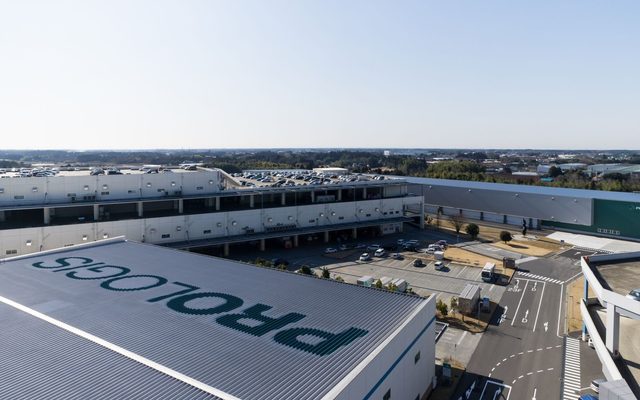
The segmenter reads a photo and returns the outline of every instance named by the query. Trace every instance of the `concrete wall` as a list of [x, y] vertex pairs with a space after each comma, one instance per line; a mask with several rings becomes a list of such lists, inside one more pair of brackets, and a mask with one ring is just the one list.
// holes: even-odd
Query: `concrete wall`
[[[435, 296], [431, 296], [423, 307], [416, 312], [412, 317], [377, 349], [372, 349], [370, 356], [339, 385], [324, 398], [349, 399], [370, 399], [381, 400], [387, 391], [391, 390], [391, 399], [421, 399], [425, 393], [430, 390], [435, 372]], [[418, 351], [420, 355], [419, 360], [415, 361]]]

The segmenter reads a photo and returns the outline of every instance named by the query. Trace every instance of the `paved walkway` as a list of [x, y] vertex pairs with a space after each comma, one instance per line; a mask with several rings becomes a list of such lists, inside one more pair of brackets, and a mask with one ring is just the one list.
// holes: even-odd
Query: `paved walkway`
[[564, 242], [575, 246], [596, 250], [602, 250], [615, 253], [624, 252], [640, 251], [640, 243], [636, 242], [613, 239], [596, 237], [592, 236], [563, 232], [555, 232], [547, 236], [551, 239]]

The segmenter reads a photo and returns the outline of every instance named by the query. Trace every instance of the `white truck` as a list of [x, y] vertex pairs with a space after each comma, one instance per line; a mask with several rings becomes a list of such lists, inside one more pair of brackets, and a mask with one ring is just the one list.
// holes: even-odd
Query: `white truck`
[[481, 274], [482, 280], [485, 282], [492, 282], [495, 280], [496, 276], [495, 271], [496, 267], [495, 263], [487, 262], [483, 268]]

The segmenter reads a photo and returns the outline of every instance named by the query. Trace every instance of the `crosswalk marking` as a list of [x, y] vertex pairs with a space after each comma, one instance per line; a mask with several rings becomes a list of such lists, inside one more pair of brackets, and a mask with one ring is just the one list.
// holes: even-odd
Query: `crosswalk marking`
[[563, 284], [564, 282], [559, 280], [548, 277], [546, 277], [529, 273], [520, 271], [518, 271], [516, 275], [523, 276], [544, 281], [557, 284]]
[[577, 392], [580, 388], [581, 384], [580, 375], [580, 343], [579, 339], [565, 337], [564, 361], [563, 384], [563, 400], [577, 400], [578, 396]]

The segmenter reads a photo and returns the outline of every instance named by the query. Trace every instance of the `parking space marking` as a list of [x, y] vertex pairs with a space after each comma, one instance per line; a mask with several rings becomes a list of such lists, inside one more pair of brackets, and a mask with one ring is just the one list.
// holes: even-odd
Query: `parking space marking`
[[468, 267], [469, 266], [464, 266], [464, 267], [456, 276], [457, 279]]
[[509, 400], [510, 395], [512, 387], [508, 385], [501, 383], [497, 381], [487, 380], [480, 395], [480, 399], [484, 400], [485, 399], [484, 395], [488, 385], [494, 385], [498, 387], [497, 390], [493, 391], [487, 392], [489, 396], [487, 399], [495, 400], [498, 394], [500, 394], [503, 392], [503, 388], [508, 390], [507, 397], [502, 396], [503, 399]]
[[526, 292], [526, 288], [528, 284], [529, 281], [528, 280], [525, 282], [525, 286], [522, 292], [522, 294], [517, 307], [512, 321], [511, 326], [513, 326], [516, 320], [516, 317], [524, 296]]

